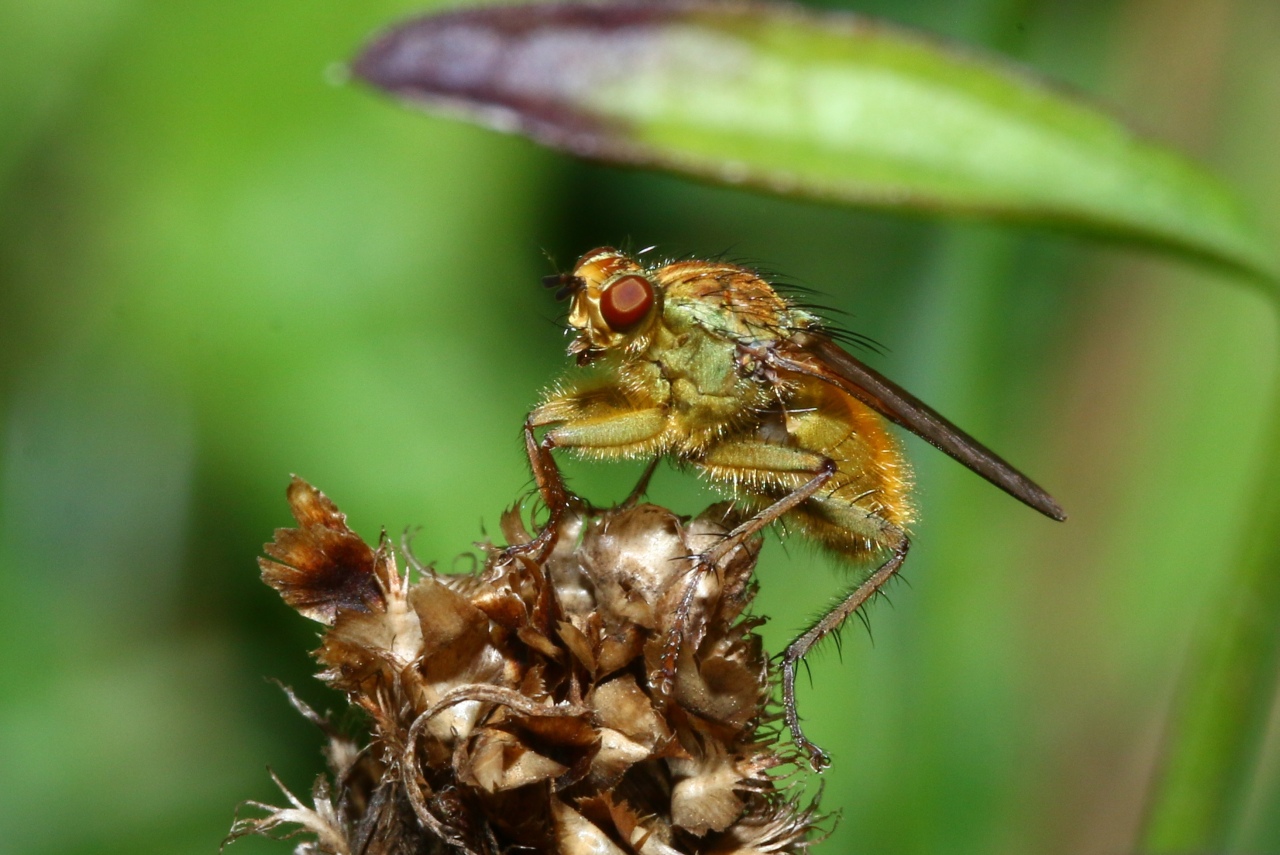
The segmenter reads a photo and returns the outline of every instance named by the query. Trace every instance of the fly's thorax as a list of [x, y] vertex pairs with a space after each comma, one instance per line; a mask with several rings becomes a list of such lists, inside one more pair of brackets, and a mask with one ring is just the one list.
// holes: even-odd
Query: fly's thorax
[[786, 338], [800, 326], [809, 325], [807, 313], [799, 312], [765, 280], [750, 270], [730, 264], [702, 262], [678, 262], [655, 271], [654, 277], [663, 291], [667, 315], [672, 315], [672, 309], [686, 321], [727, 339]]
[[612, 362], [609, 370], [632, 401], [643, 401], [655, 406], [669, 406], [672, 396], [670, 382], [663, 372], [660, 364], [649, 359], [616, 360]]
[[734, 343], [695, 328], [682, 335], [663, 336], [665, 345], [651, 350], [654, 359], [661, 364], [664, 373], [672, 382], [673, 390], [684, 389], [686, 397], [738, 398], [744, 379], [737, 370], [736, 347]]
[[632, 370], [634, 376], [646, 378], [650, 389], [661, 389], [662, 402], [668, 409], [674, 446], [684, 453], [697, 453], [720, 437], [752, 421], [768, 397], [768, 390], [762, 384], [742, 374], [738, 369], [735, 343], [716, 336], [696, 326], [685, 325], [674, 329], [666, 322], [656, 325], [653, 344]]

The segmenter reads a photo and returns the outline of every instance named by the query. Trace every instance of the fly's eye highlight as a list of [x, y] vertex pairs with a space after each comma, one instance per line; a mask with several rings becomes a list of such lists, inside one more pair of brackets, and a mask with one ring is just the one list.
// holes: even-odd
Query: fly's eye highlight
[[646, 317], [654, 301], [654, 292], [652, 284], [645, 277], [637, 275], [625, 275], [608, 286], [601, 296], [600, 303], [600, 314], [611, 329], [624, 330], [635, 325]]

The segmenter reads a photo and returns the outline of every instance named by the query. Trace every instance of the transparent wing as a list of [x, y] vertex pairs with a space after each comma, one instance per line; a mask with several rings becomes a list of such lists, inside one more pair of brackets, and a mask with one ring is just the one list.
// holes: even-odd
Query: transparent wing
[[815, 333], [799, 333], [769, 350], [768, 360], [777, 368], [813, 377], [841, 388], [895, 423], [909, 430], [1022, 502], [1056, 520], [1066, 520], [1066, 513], [1048, 493], [993, 452], [964, 432], [926, 404], [847, 353], [829, 338]]

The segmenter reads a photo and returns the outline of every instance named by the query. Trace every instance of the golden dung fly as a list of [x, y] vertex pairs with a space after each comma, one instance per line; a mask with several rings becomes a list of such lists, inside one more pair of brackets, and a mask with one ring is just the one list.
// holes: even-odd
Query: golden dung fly
[[[848, 561], [885, 560], [834, 607], [792, 642], [781, 656], [785, 720], [796, 742], [817, 770], [827, 765], [826, 754], [803, 736], [795, 701], [795, 667], [808, 651], [866, 603], [900, 568], [909, 550], [907, 531], [913, 517], [910, 472], [885, 419], [910, 430], [1016, 498], [1055, 520], [1066, 514], [1048, 493], [922, 402], [844, 351], [816, 315], [793, 304], [753, 271], [729, 263], [690, 260], [649, 267], [613, 248], [598, 248], [583, 255], [571, 273], [546, 278], [546, 284], [571, 301], [568, 324], [576, 335], [568, 350], [586, 370], [573, 373], [551, 389], [525, 422], [525, 441], [538, 489], [553, 518], [536, 541], [516, 549], [547, 549], [570, 498], [550, 452], [561, 447], [601, 459], [673, 457], [731, 491], [751, 514], [711, 551], [695, 558], [703, 572], [762, 528], [780, 520]], [[682, 602], [680, 632], [691, 610], [700, 573], [692, 573]], [[662, 678], [669, 679], [675, 666], [674, 654], [664, 661]]]

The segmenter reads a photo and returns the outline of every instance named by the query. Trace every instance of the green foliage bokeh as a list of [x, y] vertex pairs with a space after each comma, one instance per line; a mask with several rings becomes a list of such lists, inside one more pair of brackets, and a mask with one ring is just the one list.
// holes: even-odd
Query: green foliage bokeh
[[[241, 798], [276, 799], [265, 764], [301, 793], [319, 770], [318, 737], [265, 678], [280, 678], [320, 709], [341, 704], [308, 676], [316, 632], [257, 581], [254, 559], [273, 527], [290, 523], [282, 494], [292, 471], [328, 492], [367, 538], [416, 526], [415, 552], [447, 569], [530, 485], [517, 429], [539, 390], [566, 366], [556, 306], [537, 280], [591, 246], [628, 241], [672, 254], [728, 254], [820, 291], [846, 324], [887, 346], [872, 362], [1049, 486], [1072, 515], [1063, 527], [1040, 518], [913, 439], [922, 517], [907, 576], [871, 614], [874, 645], [858, 627], [816, 657], [802, 700], [812, 736], [834, 754], [823, 803], [844, 815], [825, 851], [989, 853], [1122, 851], [1132, 844], [1167, 709], [1188, 642], [1243, 536], [1274, 385], [1275, 339], [1268, 304], [1212, 272], [1045, 234], [855, 213], [574, 163], [515, 139], [416, 114], [341, 81], [336, 68], [371, 30], [421, 7], [405, 3], [60, 1], [0, 5], [0, 628], [0, 764], [7, 782], [0, 831], [6, 849], [23, 853], [211, 852]], [[857, 9], [1007, 53], [1108, 103], [1142, 129], [1215, 166], [1279, 232], [1280, 11], [1273, 2], [870, 0]], [[840, 589], [839, 570], [799, 543], [770, 544], [759, 576], [772, 651]], [[1280, 851], [1280, 733], [1270, 735], [1237, 845], [1247, 851]], [[626, 493], [636, 468], [568, 464], [573, 486], [600, 503]], [[692, 513], [712, 496], [686, 474], [662, 471], [653, 498]], [[240, 851], [287, 851], [288, 845], [246, 841]]]

